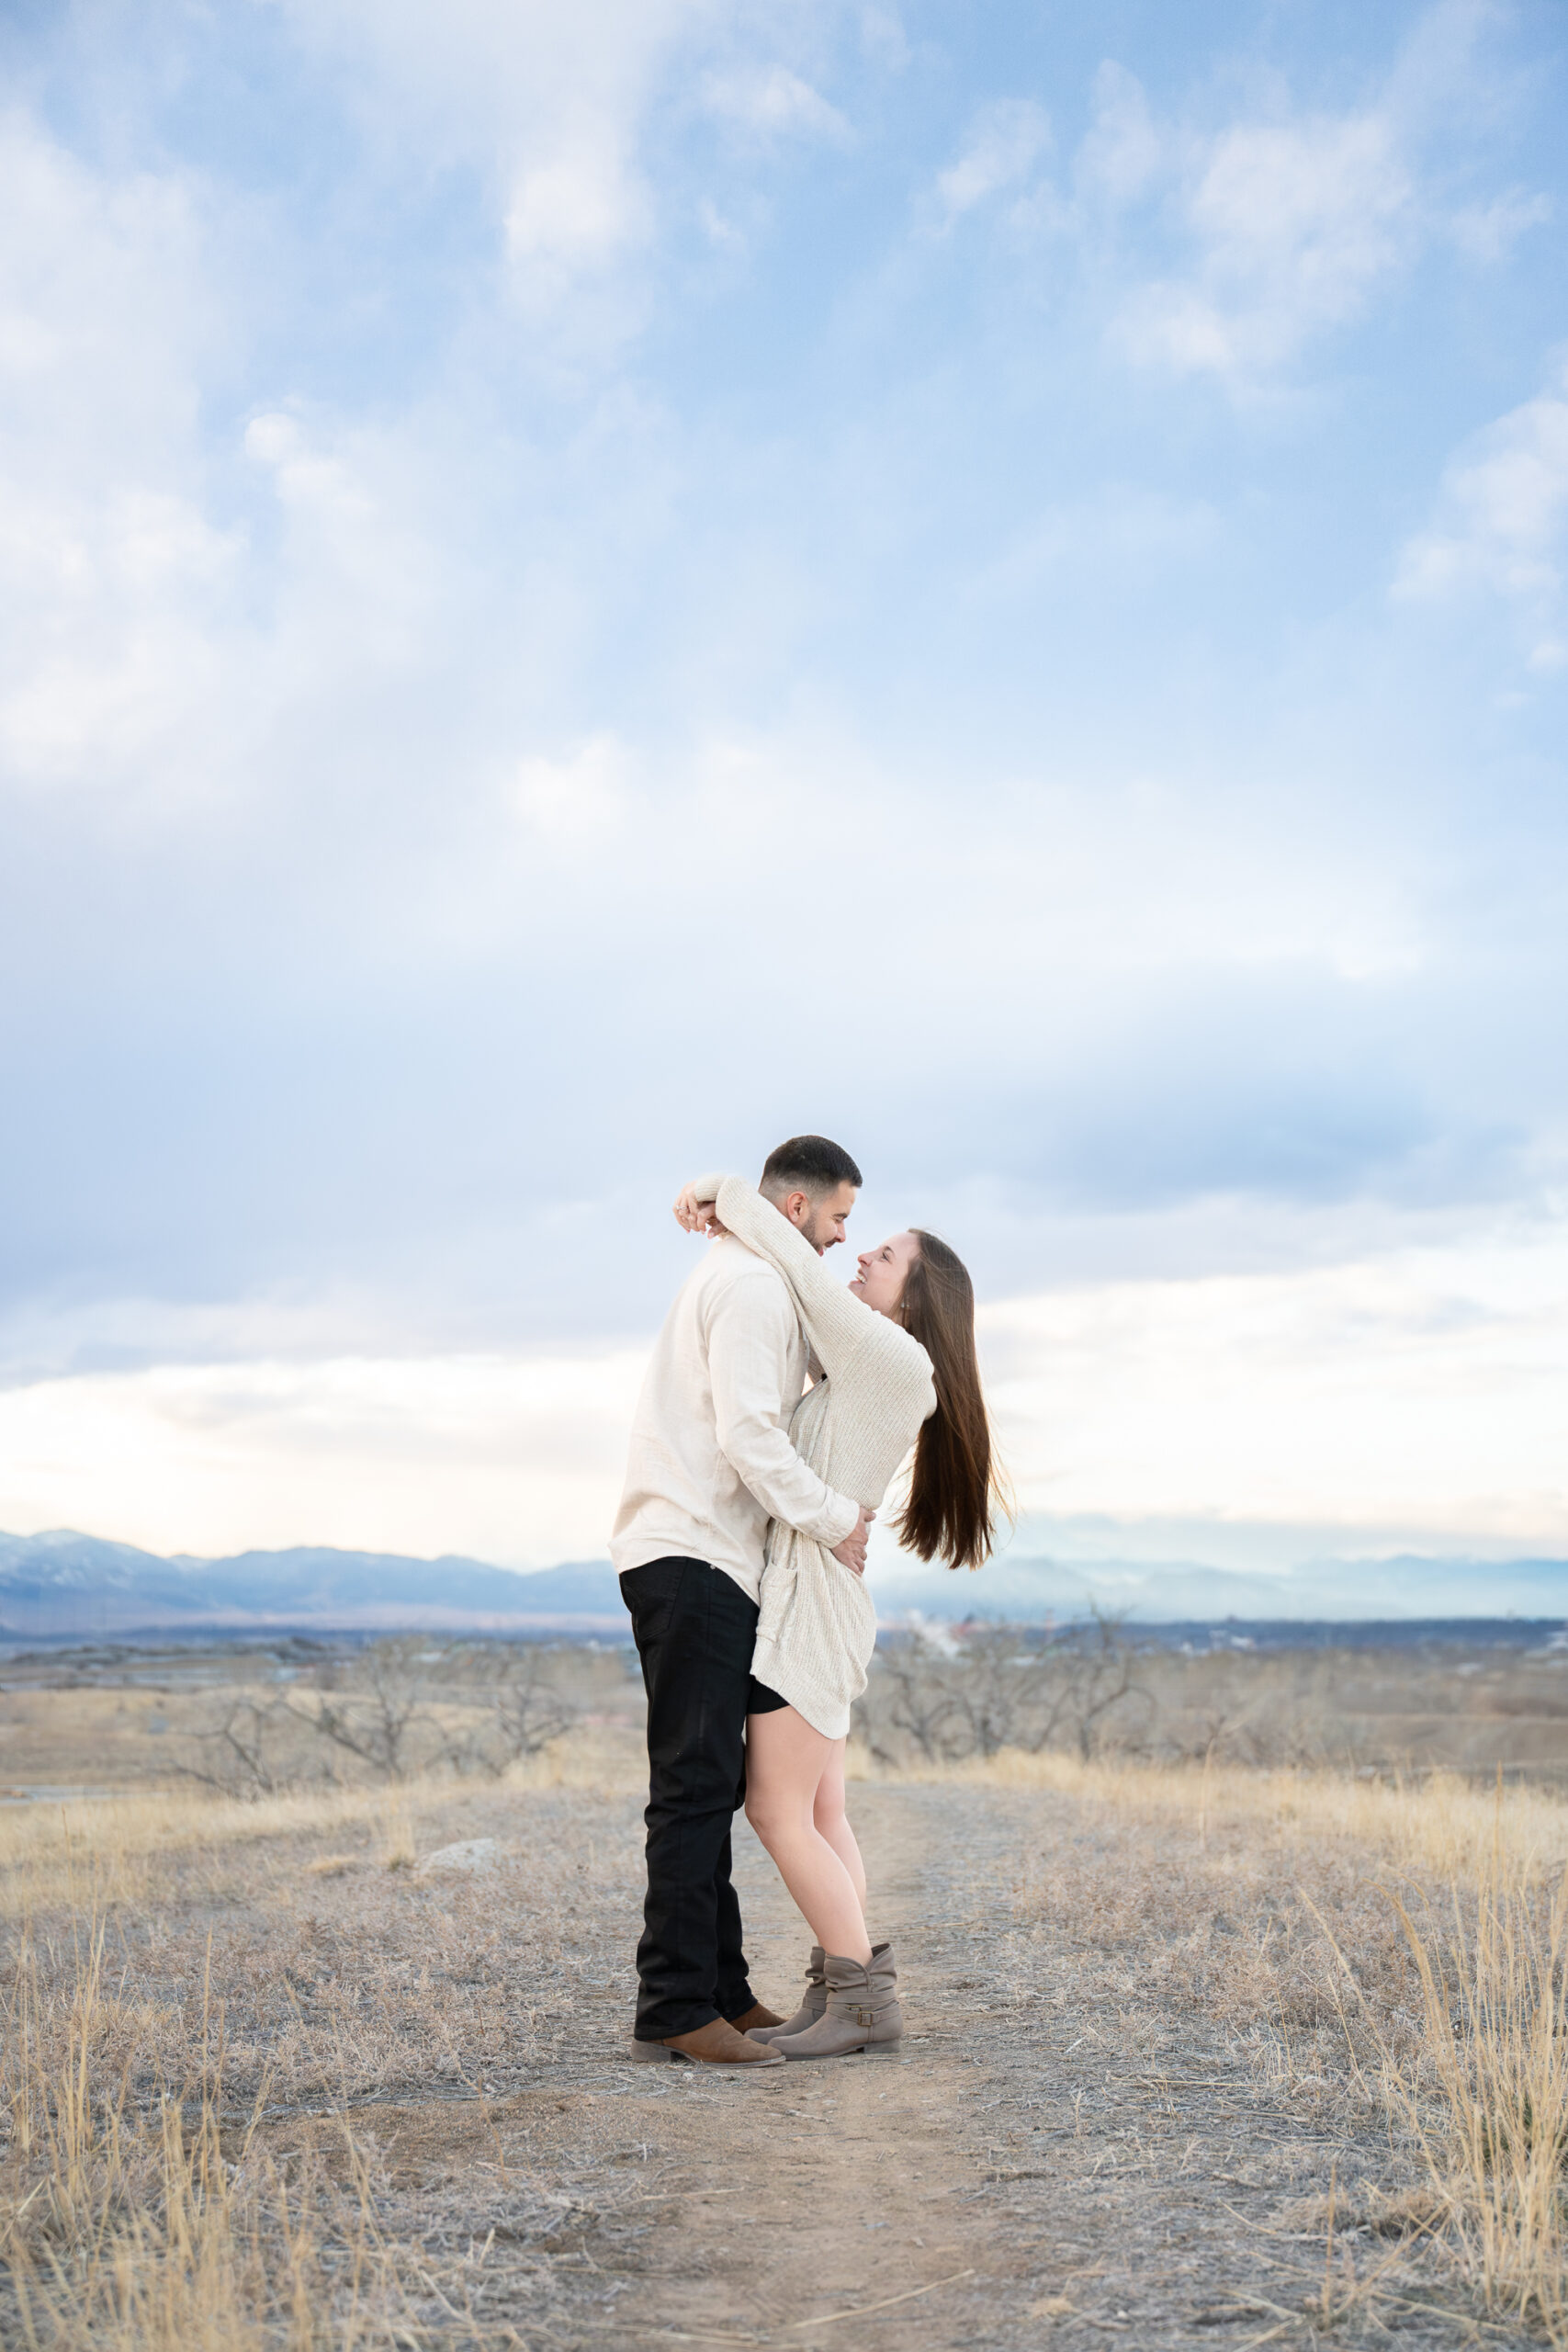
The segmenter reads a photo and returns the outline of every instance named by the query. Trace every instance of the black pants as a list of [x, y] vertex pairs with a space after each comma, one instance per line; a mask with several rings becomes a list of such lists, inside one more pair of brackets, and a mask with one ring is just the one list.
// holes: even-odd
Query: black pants
[[739, 1903], [731, 1883], [731, 1819], [744, 1798], [744, 1728], [749, 1707], [782, 1703], [750, 1679], [759, 1609], [728, 1573], [697, 1559], [670, 1556], [623, 1573], [619, 1584], [631, 1616], [648, 1697], [649, 1776], [645, 1924], [637, 1952], [639, 1988], [635, 2030], [637, 2040], [659, 2041], [742, 2014], [754, 2004], [743, 1952]]

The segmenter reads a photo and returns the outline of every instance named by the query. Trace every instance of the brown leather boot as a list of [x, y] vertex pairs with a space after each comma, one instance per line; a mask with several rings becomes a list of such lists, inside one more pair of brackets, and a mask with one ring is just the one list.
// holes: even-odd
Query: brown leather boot
[[886, 1942], [874, 1947], [870, 1962], [864, 1965], [840, 1956], [828, 1955], [825, 1964], [828, 1996], [824, 2014], [804, 2032], [776, 2039], [765, 2047], [790, 2061], [816, 2059], [863, 2052], [869, 2055], [896, 2050], [902, 2035], [903, 2022], [891, 1946]]
[[657, 2041], [633, 2041], [630, 2054], [635, 2060], [660, 2062], [683, 2061], [696, 2064], [728, 2067], [783, 2064], [783, 2061], [770, 2047], [751, 2041], [723, 2018], [716, 2018], [701, 2028]]
[[819, 1945], [813, 1945], [807, 1973], [807, 1988], [796, 2012], [785, 2022], [758, 2017], [755, 2026], [744, 2028], [752, 2038], [766, 2042], [773, 2042], [807, 2029], [825, 2012], [828, 1998], [824, 1951]]
[[761, 2003], [755, 2003], [741, 2014], [730, 2018], [727, 2020], [739, 2031], [744, 2034], [750, 2033], [760, 2029], [777, 2028], [783, 2021], [777, 2014]]

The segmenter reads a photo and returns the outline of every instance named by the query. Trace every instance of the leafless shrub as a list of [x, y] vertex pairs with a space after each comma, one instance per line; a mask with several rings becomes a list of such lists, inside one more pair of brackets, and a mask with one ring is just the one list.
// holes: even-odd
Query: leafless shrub
[[905, 1761], [910, 1750], [928, 1765], [946, 1760], [950, 1754], [962, 1752], [953, 1728], [956, 1705], [951, 1677], [952, 1654], [922, 1630], [914, 1632], [897, 1644], [883, 1643], [874, 1657], [868, 1688], [854, 1708], [854, 1728], [878, 1761], [894, 1768]]
[[1174, 1760], [1277, 1767], [1319, 1768], [1331, 1760], [1325, 1735], [1330, 1711], [1316, 1674], [1304, 1689], [1290, 1687], [1276, 1662], [1260, 1662], [1253, 1657], [1223, 1655], [1194, 1662], [1202, 1674], [1201, 1685], [1190, 1694], [1172, 1690], [1173, 1703], [1160, 1709], [1157, 1726], [1159, 1752]]
[[228, 1795], [257, 1798], [324, 1782], [400, 1782], [441, 1770], [499, 1779], [512, 1765], [538, 1755], [580, 1721], [581, 1710], [569, 1693], [570, 1654], [554, 1647], [492, 1641], [431, 1642], [427, 1636], [383, 1640], [313, 1672], [310, 1681], [282, 1691], [240, 1684], [212, 1694], [186, 1732], [179, 1775]]
[[317, 1734], [354, 1756], [382, 1779], [397, 1781], [407, 1778], [422, 1759], [414, 1753], [430, 1724], [418, 1665], [428, 1645], [420, 1638], [378, 1641], [362, 1655], [352, 1686], [341, 1691], [321, 1693], [311, 1721]]
[[951, 1634], [922, 1627], [880, 1648], [858, 1726], [877, 1759], [893, 1767], [917, 1757], [927, 1765], [991, 1758], [1009, 1748], [1034, 1754], [1052, 1747], [1071, 1747], [1087, 1762], [1100, 1751], [1114, 1728], [1117, 1746], [1126, 1747], [1148, 1712], [1148, 1697], [1136, 1677], [1136, 1660], [1116, 1616], [1098, 1610], [1087, 1623], [1047, 1632], [1006, 1625], [963, 1627]]
[[310, 1739], [311, 1721], [294, 1707], [286, 1692], [275, 1691], [262, 1698], [244, 1689], [220, 1693], [203, 1721], [191, 1732], [189, 1753], [176, 1768], [181, 1775], [230, 1796], [256, 1797], [275, 1794], [310, 1780], [333, 1779], [332, 1765], [301, 1753], [302, 1739]]
[[514, 1762], [537, 1755], [574, 1725], [580, 1713], [559, 1687], [558, 1654], [531, 1644], [498, 1651], [489, 1647], [473, 1660], [472, 1669], [479, 1687], [466, 1694], [482, 1709], [477, 1722], [471, 1718], [442, 1724], [442, 1750], [446, 1759], [458, 1773], [481, 1772], [497, 1779]]
[[1133, 1744], [1134, 1724], [1146, 1714], [1153, 1702], [1137, 1678], [1134, 1655], [1124, 1637], [1122, 1617], [1096, 1606], [1088, 1625], [1076, 1629], [1060, 1650], [1064, 1695], [1058, 1719], [1068, 1726], [1081, 1760], [1089, 1762], [1110, 1740], [1113, 1729], [1119, 1734], [1114, 1744], [1124, 1748]]

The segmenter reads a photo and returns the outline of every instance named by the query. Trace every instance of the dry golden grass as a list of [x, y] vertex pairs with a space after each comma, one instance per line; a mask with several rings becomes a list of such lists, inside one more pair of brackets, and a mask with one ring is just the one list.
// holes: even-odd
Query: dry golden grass
[[[233, 1802], [185, 1789], [0, 1814], [0, 1881], [12, 1926], [0, 2098], [5, 2118], [0, 2339], [39, 2352], [231, 2352], [463, 2342], [520, 2344], [515, 2329], [467, 2324], [459, 2278], [382, 2222], [388, 2186], [344, 2113], [354, 2099], [463, 2092], [474, 2069], [555, 2040], [604, 1961], [591, 1933], [636, 1864], [615, 1793], [629, 1772], [625, 1741], [588, 1729], [479, 1791], [446, 1781]], [[412, 1866], [434, 1846], [498, 1831], [510, 1849], [504, 1871], [475, 1882], [422, 1879]], [[335, 2111], [330, 2149], [275, 2163], [259, 2117], [301, 2108]]]
[[[1556, 1791], [1537, 1786], [1486, 1787], [1446, 1772], [1407, 1780], [1318, 1770], [1259, 1770], [1230, 1765], [1080, 1761], [1074, 1756], [1006, 1751], [987, 1761], [970, 1761], [941, 1770], [910, 1769], [897, 1777], [908, 1780], [942, 1779], [972, 1785], [1050, 1790], [1129, 1818], [1186, 1824], [1195, 1830], [1200, 1845], [1238, 1831], [1280, 1849], [1335, 1845], [1360, 1855], [1384, 1855], [1394, 1864], [1442, 1880], [1475, 1880], [1502, 1858], [1530, 1884], [1557, 1877], [1568, 1862], [1568, 1802]], [[863, 1755], [856, 1767], [863, 1777], [882, 1777]]]
[[[390, 1867], [413, 1859], [411, 1823], [421, 1808], [440, 1807], [452, 1798], [450, 1778], [430, 1777], [396, 1786], [317, 1789], [244, 1800], [220, 1797], [186, 1783], [103, 1797], [0, 1809], [0, 1917], [19, 1920], [64, 1904], [93, 1914], [148, 1902], [169, 1860], [185, 1855], [225, 1865], [245, 1847], [367, 1826]], [[551, 1789], [634, 1792], [646, 1781], [646, 1760], [635, 1737], [609, 1725], [576, 1731], [541, 1755], [513, 1766], [497, 1786], [513, 1792]]]
[[1416, 1888], [1388, 1889], [1420, 1979], [1423, 2033], [1416, 2064], [1402, 2064], [1373, 2019], [1382, 2058], [1381, 2080], [1390, 2110], [1422, 2151], [1439, 2221], [1486, 2310], [1537, 2322], [1555, 2345], [1568, 2341], [1568, 2232], [1565, 2228], [1563, 2171], [1568, 2154], [1568, 2029], [1563, 1963], [1568, 1916], [1568, 1877], [1549, 1888], [1521, 1875], [1500, 1849], [1473, 1887], [1453, 1886], [1446, 1905], [1422, 1899]]
[[[624, 2011], [637, 1875], [637, 1741], [613, 1726], [576, 1733], [497, 1786], [431, 1781], [235, 1802], [177, 1790], [0, 1815], [0, 1888], [14, 1930], [4, 2094], [13, 2121], [6, 2180], [13, 2304], [0, 2335], [44, 2352], [163, 2352], [523, 2339], [464, 2322], [457, 2288], [390, 2211], [374, 2152], [342, 2127], [334, 2159], [282, 2165], [241, 2119], [278, 2104], [428, 2096], [440, 2083], [473, 2088]], [[1110, 1763], [1005, 1753], [988, 1761], [897, 1776], [915, 1790], [943, 1783], [1020, 1824], [988, 1877], [975, 1865], [976, 1940], [1026, 2001], [1073, 2000], [1133, 2045], [1141, 2011], [1192, 2021], [1193, 2038], [1228, 2036], [1288, 2111], [1320, 2118], [1381, 2119], [1388, 2175], [1337, 2178], [1331, 2200], [1296, 2217], [1326, 2239], [1312, 2324], [1355, 2324], [1416, 2273], [1446, 2281], [1477, 2321], [1568, 2346], [1563, 2161], [1568, 2149], [1567, 1803], [1541, 1788], [1478, 1788], [1455, 1776], [1363, 1779], [1348, 1772]], [[486, 1882], [432, 1884], [411, 1867], [434, 1846], [484, 1833], [502, 1838], [507, 1866]]]
[[0, 2229], [0, 2252], [10, 2285], [10, 2329], [38, 2352], [89, 2352], [109, 2344], [125, 2352], [305, 2352], [323, 2343], [366, 2349], [422, 2340], [401, 2264], [377, 2226], [365, 2157], [344, 2127], [349, 2192], [320, 2172], [289, 2185], [246, 2133], [232, 2162], [222, 2146], [223, 2059], [220, 2022], [204, 2004], [198, 2075], [180, 2086], [162, 2085], [155, 2101], [131, 2102], [130, 2063], [106, 2080], [98, 2056], [122, 2036], [118, 2006], [104, 1984], [102, 1931], [78, 1955], [78, 1972], [59, 1993], [46, 1989], [31, 1951], [24, 1947], [15, 1982], [2, 2078], [11, 2122], [10, 2196]]
[[[1156, 1993], [1251, 2039], [1285, 2094], [1324, 2107], [1376, 2098], [1426, 2186], [1395, 2200], [1371, 2190], [1342, 2200], [1338, 2223], [1408, 2237], [1438, 2256], [1482, 2312], [1568, 2346], [1568, 1802], [1537, 1788], [1479, 1788], [1445, 1775], [1404, 1784], [1322, 1772], [1109, 1764], [1011, 1754], [958, 1767], [951, 1776], [974, 1786], [1052, 1792], [1081, 1810], [1084, 1836], [1019, 1862], [1005, 1894], [1016, 1921], [1049, 1923], [1086, 1955], [1099, 1992], [1116, 2002]], [[1335, 2267], [1333, 2215], [1318, 2318], [1342, 2319], [1366, 2301], [1367, 2281]]]

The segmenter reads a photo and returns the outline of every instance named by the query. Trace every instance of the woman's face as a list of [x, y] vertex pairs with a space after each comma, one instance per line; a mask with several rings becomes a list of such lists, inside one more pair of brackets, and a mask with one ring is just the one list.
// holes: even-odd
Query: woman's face
[[895, 1236], [878, 1247], [859, 1255], [857, 1275], [848, 1286], [865, 1305], [888, 1317], [896, 1318], [909, 1270], [919, 1255], [919, 1246], [915, 1234], [907, 1231]]

